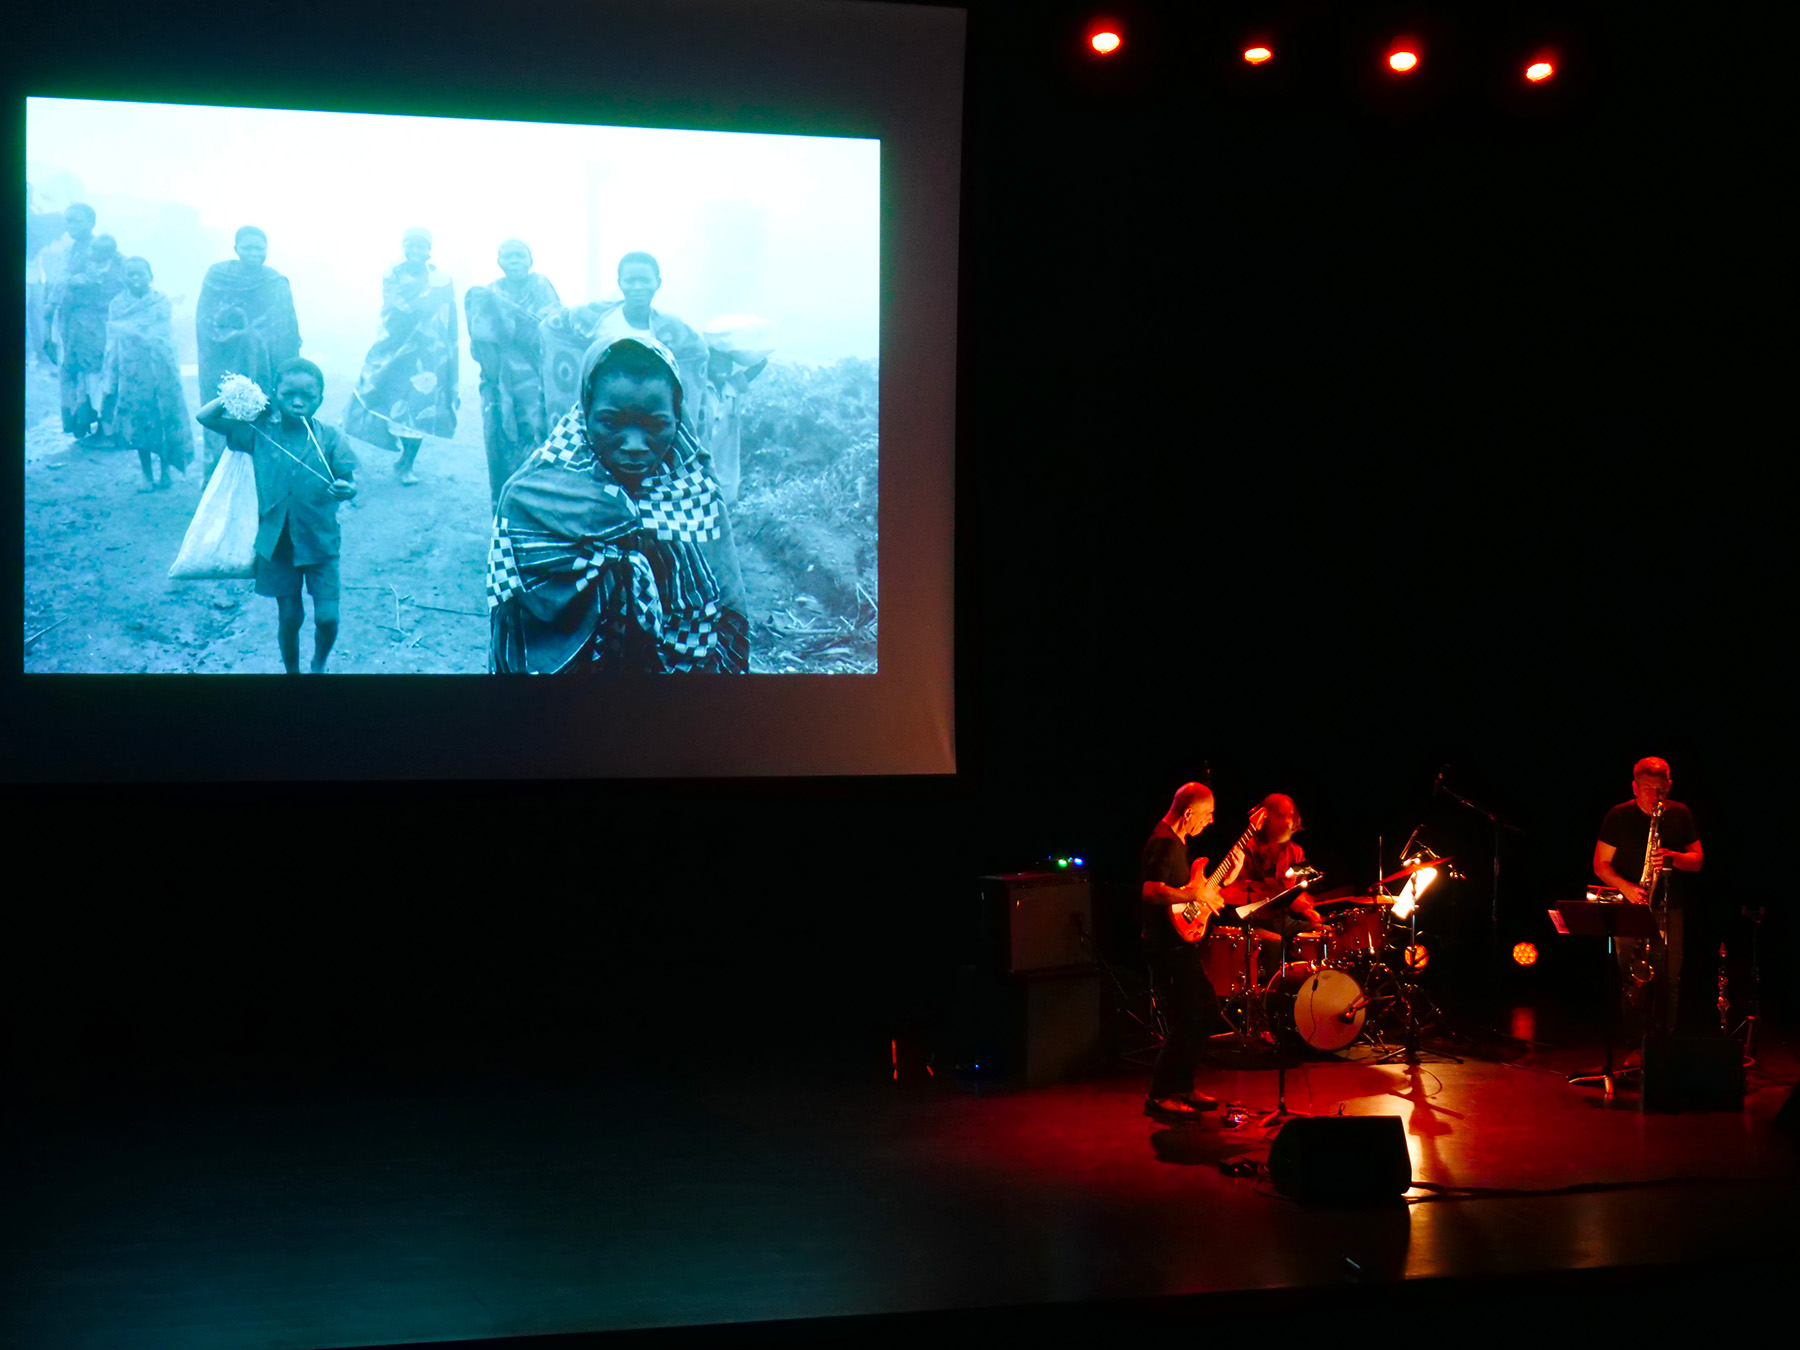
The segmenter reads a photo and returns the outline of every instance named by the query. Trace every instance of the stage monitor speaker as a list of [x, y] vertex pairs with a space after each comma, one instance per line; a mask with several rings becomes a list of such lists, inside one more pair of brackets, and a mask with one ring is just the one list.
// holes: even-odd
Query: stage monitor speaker
[[1648, 1037], [1642, 1055], [1642, 1108], [1648, 1112], [1713, 1111], [1742, 1111], [1745, 1085], [1741, 1051], [1736, 1041], [1720, 1037], [1675, 1037]]
[[990, 913], [1003, 910], [995, 926], [1002, 945], [1000, 968], [1008, 974], [1092, 969], [1094, 962], [1082, 935], [1093, 933], [1093, 910], [1090, 886], [1085, 874], [1062, 872], [1026, 873], [982, 878], [984, 890], [988, 896]]
[[1412, 1185], [1411, 1161], [1400, 1116], [1392, 1115], [1303, 1117], [1288, 1121], [1271, 1146], [1268, 1166], [1271, 1181], [1278, 1193], [1307, 1202], [1336, 1205], [1392, 1203]]

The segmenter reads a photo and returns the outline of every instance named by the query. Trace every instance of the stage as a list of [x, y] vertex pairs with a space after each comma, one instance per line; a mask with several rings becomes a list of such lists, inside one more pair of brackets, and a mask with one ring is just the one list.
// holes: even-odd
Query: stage
[[[602, 1343], [776, 1343], [1005, 1329], [1052, 1342], [1112, 1326], [1255, 1327], [1364, 1329], [1391, 1313], [1567, 1317], [1571, 1298], [1652, 1330], [1679, 1313], [1725, 1326], [1752, 1304], [1796, 1247], [1797, 1147], [1770, 1123], [1797, 1071], [1784, 1045], [1765, 1034], [1743, 1113], [1642, 1114], [1633, 1091], [1611, 1101], [1562, 1077], [1597, 1055], [1598, 1042], [1541, 1014], [1502, 1016], [1462, 1063], [1374, 1066], [1366, 1046], [1294, 1069], [1287, 1081], [1292, 1110], [1399, 1115], [1418, 1180], [1443, 1186], [1382, 1209], [1315, 1210], [1273, 1194], [1267, 1180], [1222, 1174], [1220, 1161], [1268, 1156], [1262, 1129], [1159, 1125], [1141, 1113], [1146, 1074], [1135, 1070], [1028, 1090], [840, 1069], [801, 1057], [751, 1067], [718, 1062], [702, 1079], [506, 1052], [481, 1063], [237, 1066], [237, 1071], [40, 1086], [8, 1107], [6, 1345], [32, 1346], [284, 1347], [392, 1344], [603, 1332]], [[1256, 1109], [1275, 1105], [1273, 1072], [1210, 1069], [1200, 1089]]]

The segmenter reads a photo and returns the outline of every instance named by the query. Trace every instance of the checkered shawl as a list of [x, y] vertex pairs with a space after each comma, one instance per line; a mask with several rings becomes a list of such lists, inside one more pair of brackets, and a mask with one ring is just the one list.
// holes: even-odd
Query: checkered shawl
[[[747, 669], [747, 623], [726, 601], [707, 553], [725, 537], [723, 496], [690, 432], [681, 426], [672, 465], [644, 481], [635, 499], [607, 475], [588, 443], [579, 404], [559, 419], [545, 444], [530, 455], [502, 493], [488, 559], [487, 588], [495, 632], [495, 669], [543, 669], [538, 653], [526, 654], [528, 634], [556, 668], [616, 669], [630, 645], [635, 663], [663, 673]], [[645, 640], [630, 644], [633, 631]]]

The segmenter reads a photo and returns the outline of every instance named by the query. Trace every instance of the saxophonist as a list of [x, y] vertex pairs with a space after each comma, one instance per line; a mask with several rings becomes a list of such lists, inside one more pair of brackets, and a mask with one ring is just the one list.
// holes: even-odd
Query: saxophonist
[[1672, 776], [1669, 764], [1659, 757], [1645, 757], [1633, 766], [1631, 799], [1610, 809], [1602, 822], [1593, 857], [1593, 871], [1604, 885], [1617, 889], [1626, 902], [1651, 905], [1658, 934], [1650, 939], [1620, 939], [1616, 945], [1620, 964], [1626, 1044], [1637, 1045], [1650, 1033], [1670, 1034], [1674, 1032], [1684, 931], [1683, 896], [1674, 874], [1700, 872], [1704, 854], [1692, 814], [1686, 806], [1669, 798]]

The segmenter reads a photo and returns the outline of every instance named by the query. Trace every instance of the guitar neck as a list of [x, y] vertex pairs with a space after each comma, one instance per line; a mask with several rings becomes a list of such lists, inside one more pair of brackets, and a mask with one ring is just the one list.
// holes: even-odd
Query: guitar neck
[[1255, 833], [1255, 826], [1247, 828], [1225, 855], [1207, 880], [1216, 882], [1219, 877], [1227, 874], [1229, 870], [1240, 863]]

